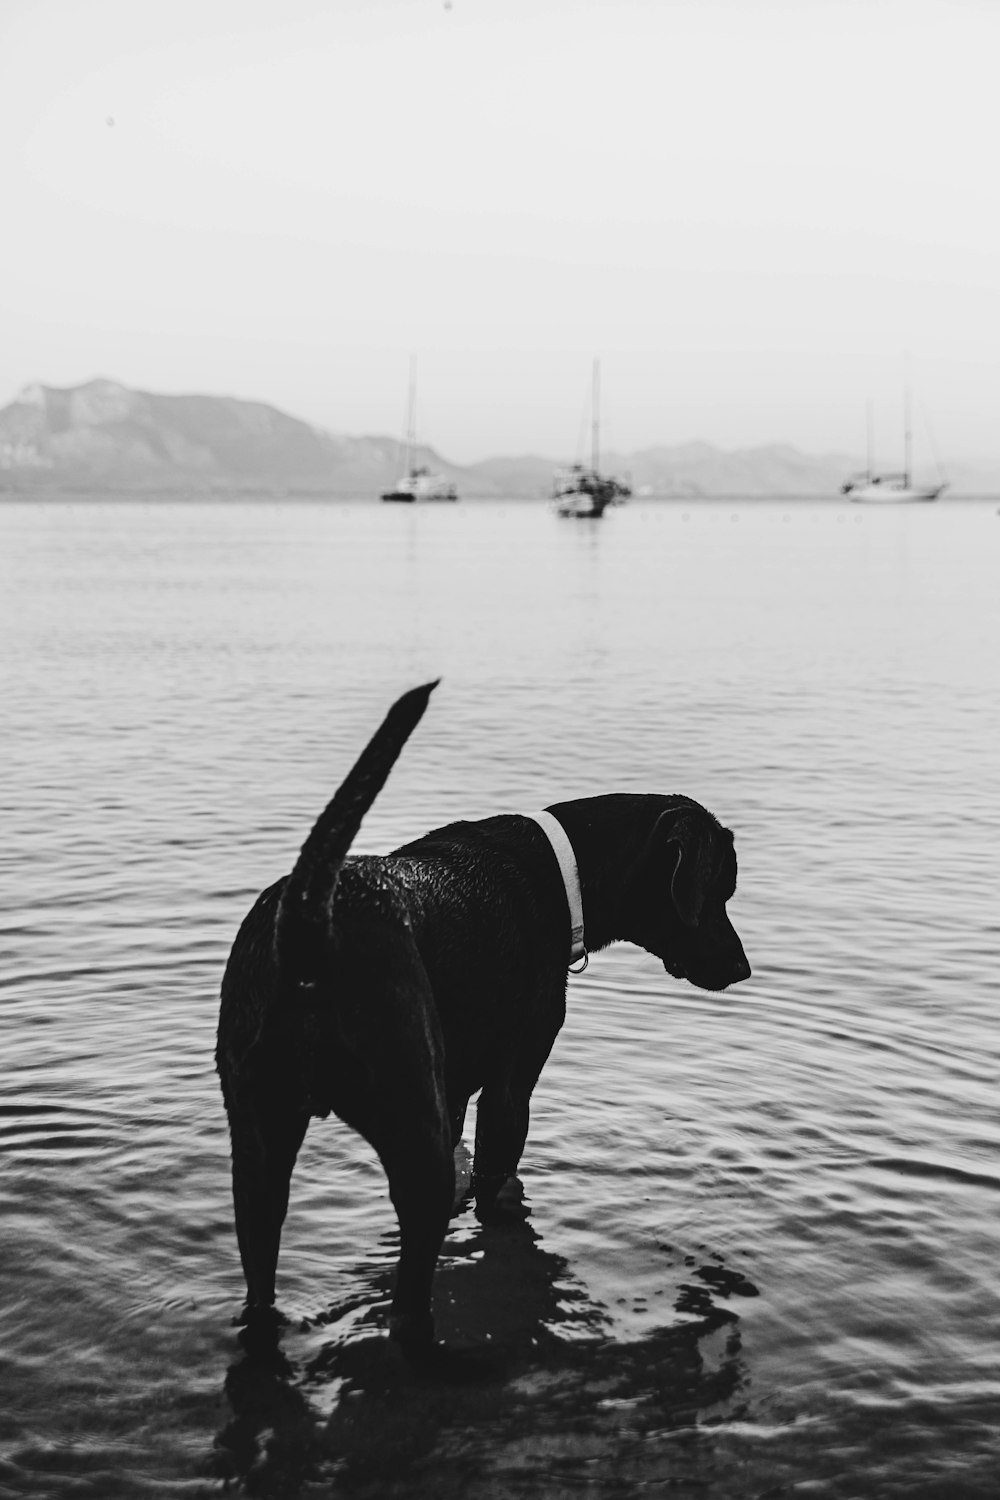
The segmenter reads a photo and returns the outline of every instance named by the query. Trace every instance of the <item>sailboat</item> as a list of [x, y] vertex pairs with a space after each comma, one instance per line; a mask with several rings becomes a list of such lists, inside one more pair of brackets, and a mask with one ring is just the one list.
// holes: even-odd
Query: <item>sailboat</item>
[[912, 476], [912, 442], [911, 393], [907, 386], [904, 395], [904, 466], [902, 472], [877, 472], [874, 461], [874, 429], [872, 407], [869, 402], [867, 428], [867, 464], [864, 472], [850, 477], [842, 486], [842, 492], [853, 501], [868, 503], [901, 503], [935, 501], [948, 485], [944, 480], [935, 485], [920, 485], [915, 483]]
[[553, 479], [553, 497], [556, 501], [556, 511], [561, 516], [584, 518], [599, 518], [610, 504], [622, 501], [631, 495], [631, 487], [622, 480], [601, 474], [599, 464], [600, 452], [600, 364], [595, 358], [592, 375], [591, 414], [592, 448], [590, 467], [579, 463], [556, 470]]
[[406, 436], [403, 445], [406, 451], [405, 471], [392, 489], [382, 493], [381, 498], [384, 502], [412, 503], [426, 501], [458, 501], [457, 486], [443, 475], [434, 473], [425, 465], [418, 465], [416, 461], [417, 446], [416, 429], [416, 359], [411, 355]]

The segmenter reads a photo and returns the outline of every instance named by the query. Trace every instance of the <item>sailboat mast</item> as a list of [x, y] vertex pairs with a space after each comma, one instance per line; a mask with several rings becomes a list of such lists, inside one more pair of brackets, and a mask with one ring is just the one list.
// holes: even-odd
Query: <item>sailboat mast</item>
[[592, 468], [596, 473], [599, 468], [599, 430], [600, 416], [599, 412], [600, 390], [600, 361], [596, 358], [593, 364], [592, 385]]
[[867, 460], [867, 469], [866, 476], [867, 482], [871, 483], [874, 472], [874, 404], [870, 398], [867, 404], [867, 444], [866, 448]]
[[411, 353], [410, 362], [407, 428], [407, 473], [412, 475], [415, 465], [416, 437], [416, 356]]
[[911, 412], [912, 402], [910, 385], [907, 381], [904, 391], [904, 484], [908, 488], [911, 482], [912, 430], [912, 421]]

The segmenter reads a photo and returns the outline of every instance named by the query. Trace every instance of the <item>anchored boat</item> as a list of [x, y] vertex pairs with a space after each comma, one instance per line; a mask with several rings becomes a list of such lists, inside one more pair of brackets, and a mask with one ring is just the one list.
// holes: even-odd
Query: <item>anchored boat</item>
[[442, 474], [434, 473], [425, 465], [418, 465], [416, 461], [417, 446], [416, 427], [416, 358], [411, 356], [406, 435], [401, 445], [406, 453], [405, 471], [393, 488], [381, 494], [382, 502], [414, 503], [424, 501], [453, 502], [459, 499], [456, 485]]
[[625, 481], [601, 474], [599, 465], [600, 431], [600, 361], [594, 360], [592, 379], [591, 412], [592, 445], [591, 462], [589, 467], [579, 463], [556, 470], [553, 479], [553, 494], [558, 515], [580, 518], [599, 518], [609, 505], [621, 502], [631, 496], [631, 488]]
[[842, 492], [853, 501], [868, 503], [898, 503], [935, 501], [947, 487], [947, 483], [942, 477], [937, 484], [916, 484], [912, 476], [912, 442], [911, 395], [908, 387], [904, 395], [904, 466], [902, 472], [877, 472], [874, 461], [874, 425], [871, 402], [868, 407], [867, 436], [867, 464], [864, 473], [852, 476], [842, 485]]

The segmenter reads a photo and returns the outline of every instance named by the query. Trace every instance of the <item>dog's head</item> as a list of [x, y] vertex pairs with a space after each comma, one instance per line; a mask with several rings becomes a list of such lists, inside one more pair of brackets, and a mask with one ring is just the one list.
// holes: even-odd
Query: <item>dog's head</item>
[[637, 889], [631, 895], [642, 933], [636, 936], [641, 945], [660, 959], [669, 973], [708, 991], [720, 991], [749, 977], [751, 972], [742, 944], [727, 914], [726, 905], [736, 888], [737, 865], [733, 835], [699, 804], [686, 800], [660, 814], [639, 862]]

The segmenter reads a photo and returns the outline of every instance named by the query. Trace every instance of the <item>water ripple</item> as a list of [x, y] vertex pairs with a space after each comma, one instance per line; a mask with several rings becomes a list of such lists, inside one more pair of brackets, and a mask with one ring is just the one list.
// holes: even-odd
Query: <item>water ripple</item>
[[[543, 506], [470, 506], [404, 516], [370, 504], [80, 505], [0, 506], [0, 672], [5, 714], [3, 969], [0, 1236], [0, 1493], [111, 1496], [245, 1492], [457, 1495], [499, 1486], [541, 1494], [675, 1490], [679, 1493], [993, 1497], [1000, 1460], [997, 1293], [1000, 1036], [996, 1019], [1000, 805], [997, 578], [1000, 536], [992, 511], [958, 505], [846, 520], [844, 507], [630, 505], [600, 529], [563, 527]], [[332, 1120], [311, 1126], [296, 1173], [280, 1268], [280, 1299], [290, 1323], [273, 1364], [251, 1361], [230, 1324], [243, 1293], [229, 1198], [227, 1133], [212, 1062], [218, 983], [233, 933], [257, 891], [288, 869], [307, 831], [396, 691], [444, 674], [431, 710], [365, 822], [356, 847], [378, 853], [438, 823], [609, 791], [686, 791], [735, 829], [741, 876], [732, 906], [755, 976], [731, 995], [698, 994], [635, 949], [613, 948], [570, 982], [567, 1021], [533, 1099], [520, 1222], [503, 1235], [460, 1213], [445, 1242], [437, 1288], [441, 1329], [494, 1362], [488, 1383], [420, 1384], [380, 1337], [398, 1236], [375, 1153]]]

